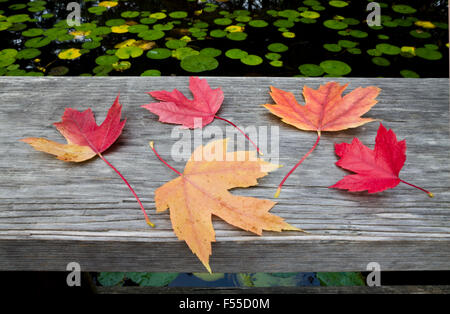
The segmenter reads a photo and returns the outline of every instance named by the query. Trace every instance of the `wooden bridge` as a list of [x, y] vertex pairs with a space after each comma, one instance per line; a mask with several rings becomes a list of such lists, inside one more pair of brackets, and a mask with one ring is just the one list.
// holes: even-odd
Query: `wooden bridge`
[[[68, 262], [79, 262], [83, 271], [203, 272], [204, 268], [185, 243], [178, 240], [172, 231], [168, 213], [155, 214], [153, 197], [155, 189], [176, 176], [153, 155], [147, 143], [152, 139], [160, 154], [177, 169], [183, 169], [185, 161], [172, 161], [170, 151], [177, 138], [171, 138], [173, 125], [159, 123], [156, 116], [139, 107], [151, 101], [146, 91], [176, 88], [189, 95], [188, 77], [47, 77], [43, 78], [1, 77], [0, 82], [0, 178], [0, 270], [36, 270], [65, 271]], [[366, 116], [380, 119], [387, 128], [392, 128], [400, 139], [405, 138], [407, 143], [407, 160], [401, 174], [402, 178], [434, 192], [435, 198], [403, 184], [379, 194], [353, 193], [327, 188], [349, 173], [333, 165], [337, 160], [333, 146], [335, 142], [350, 142], [354, 136], [372, 148], [379, 123], [373, 122], [355, 129], [323, 134], [319, 147], [287, 181], [276, 206], [271, 210], [294, 226], [307, 230], [309, 235], [296, 232], [266, 233], [259, 237], [231, 226], [218, 219], [214, 219], [217, 241], [213, 246], [211, 268], [215, 272], [365, 271], [368, 263], [377, 261], [383, 270], [450, 270], [450, 197], [449, 79], [335, 78], [288, 78], [212, 77], [207, 80], [213, 88], [221, 86], [225, 94], [225, 100], [218, 114], [241, 126], [279, 126], [279, 161], [285, 167], [259, 180], [259, 185], [246, 189], [236, 189], [231, 193], [266, 198], [271, 198], [284, 174], [314, 143], [316, 134], [299, 130], [282, 122], [260, 105], [272, 102], [268, 92], [270, 85], [293, 92], [302, 104], [301, 89], [306, 85], [315, 88], [328, 81], [349, 82], [348, 91], [360, 86], [376, 85], [382, 89], [377, 104]], [[25, 137], [36, 136], [65, 142], [52, 123], [59, 121], [66, 106], [81, 110], [91, 107], [101, 123], [119, 90], [127, 123], [123, 133], [105, 155], [124, 175], [136, 190], [156, 227], [151, 229], [146, 223], [135, 199], [117, 175], [98, 158], [80, 164], [62, 162], [49, 155], [34, 150], [18, 140]], [[227, 127], [223, 121], [216, 120], [210, 125]]]

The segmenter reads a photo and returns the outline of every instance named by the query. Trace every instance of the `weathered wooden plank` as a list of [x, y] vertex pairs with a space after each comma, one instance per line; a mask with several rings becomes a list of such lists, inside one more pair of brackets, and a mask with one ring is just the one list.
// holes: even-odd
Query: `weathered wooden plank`
[[357, 286], [325, 287], [321, 286], [307, 287], [273, 287], [251, 288], [236, 287], [200, 288], [195, 288], [157, 287], [138, 287], [134, 286], [124, 287], [97, 287], [97, 293], [102, 294], [202, 294], [267, 294], [450, 294], [450, 286], [407, 286], [383, 286], [375, 287]]
[[[158, 161], [148, 147], [148, 141], [153, 139], [160, 154], [175, 167], [181, 170], [186, 162], [172, 160], [171, 149], [179, 138], [171, 137], [173, 125], [157, 123], [157, 117], [139, 107], [151, 100], [145, 91], [176, 88], [188, 94], [187, 77], [142, 78], [138, 77], [84, 78], [80, 77], [50, 78], [9, 78], [0, 78], [0, 94], [2, 101], [0, 111], [0, 270], [63, 270], [68, 262], [77, 260], [85, 271], [203, 271], [202, 267], [183, 242], [178, 241], [172, 232], [168, 214], [154, 214], [153, 192], [159, 186], [176, 176]], [[369, 146], [373, 145], [378, 123], [371, 123], [356, 129], [324, 134], [318, 148], [288, 180], [277, 204], [272, 211], [294, 225], [311, 232], [307, 235], [292, 232], [266, 233], [260, 238], [214, 219], [218, 242], [213, 245], [212, 270], [219, 272], [264, 271], [328, 271], [365, 270], [367, 263], [377, 261], [384, 270], [429, 270], [450, 269], [449, 113], [448, 106], [449, 94], [448, 79], [384, 79], [346, 78], [332, 80], [350, 82], [349, 89], [361, 86], [376, 85], [382, 88], [378, 103], [367, 116], [377, 118], [408, 142], [407, 161], [401, 173], [403, 178], [434, 192], [436, 196], [433, 200], [424, 194], [405, 185], [374, 195], [363, 193], [348, 193], [326, 188], [348, 173], [335, 166], [334, 142], [349, 141], [356, 136]], [[262, 179], [257, 187], [233, 190], [235, 194], [270, 198], [284, 174], [315, 142], [315, 133], [300, 131], [281, 122], [259, 104], [272, 102], [267, 90], [270, 85], [294, 92], [300, 101], [300, 91], [303, 85], [315, 87], [330, 80], [306, 78], [233, 78], [213, 77], [208, 79], [212, 87], [222, 86], [226, 99], [219, 114], [243, 127], [279, 127], [279, 162], [286, 167]], [[80, 164], [64, 163], [29, 147], [17, 139], [30, 136], [41, 136], [60, 141], [61, 137], [51, 124], [59, 120], [66, 106], [81, 110], [91, 106], [100, 122], [119, 90], [127, 124], [121, 137], [104, 155], [118, 167], [136, 189], [157, 227], [149, 230], [134, 199], [122, 182], [101, 160], [97, 159]], [[212, 131], [214, 126], [228, 132], [224, 122], [216, 120], [204, 130]], [[268, 158], [273, 147], [262, 147]], [[204, 144], [212, 137], [204, 134]], [[188, 157], [190, 150], [178, 155]], [[234, 131], [230, 136], [242, 137]], [[193, 136], [195, 131], [185, 131]]]

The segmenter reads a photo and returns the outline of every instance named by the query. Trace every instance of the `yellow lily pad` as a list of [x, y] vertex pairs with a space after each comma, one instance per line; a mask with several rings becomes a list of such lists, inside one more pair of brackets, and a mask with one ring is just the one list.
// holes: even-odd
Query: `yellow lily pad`
[[58, 54], [58, 58], [61, 59], [68, 59], [70, 60], [75, 59], [81, 56], [82, 54], [81, 55], [80, 49], [72, 48], [71, 48], [63, 51]]
[[115, 26], [111, 27], [111, 31], [114, 33], [127, 33], [128, 31], [129, 25], [123, 24], [125, 25]]
[[103, 7], [110, 8], [118, 5], [118, 2], [112, 1], [103, 1], [99, 3], [98, 6]]

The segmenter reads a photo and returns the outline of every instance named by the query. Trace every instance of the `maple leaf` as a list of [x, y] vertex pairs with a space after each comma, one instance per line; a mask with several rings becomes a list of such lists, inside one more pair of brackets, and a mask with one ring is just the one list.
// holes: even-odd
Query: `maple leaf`
[[257, 145], [236, 125], [227, 119], [215, 115], [222, 105], [224, 98], [224, 94], [220, 87], [212, 90], [206, 79], [200, 79], [197, 77], [190, 77], [189, 82], [189, 87], [194, 98], [192, 100], [187, 98], [179, 91], [175, 88], [172, 92], [166, 91], [156, 91], [148, 92], [152, 97], [161, 101], [140, 106], [159, 116], [159, 121], [167, 123], [178, 124], [188, 128], [202, 128], [210, 123], [216, 118], [225, 121], [234, 127], [247, 138], [247, 139], [256, 149], [262, 155]]
[[67, 144], [63, 144], [43, 138], [30, 137], [20, 140], [29, 144], [37, 150], [45, 152], [56, 156], [58, 159], [69, 162], [81, 162], [92, 158], [97, 155], [117, 173], [126, 184], [135, 197], [143, 212], [147, 223], [153, 226], [146, 213], [141, 202], [132, 187], [119, 171], [103, 157], [102, 153], [112, 145], [120, 135], [125, 125], [126, 119], [121, 120], [121, 114], [122, 106], [119, 102], [119, 94], [109, 110], [105, 119], [101, 125], [97, 125], [91, 108], [81, 112], [71, 108], [66, 108], [61, 121], [53, 124], [57, 129], [67, 140]]
[[433, 193], [405, 181], [399, 178], [399, 174], [406, 160], [406, 140], [398, 141], [396, 135], [392, 130], [388, 130], [380, 123], [375, 142], [375, 146], [373, 150], [362, 144], [358, 138], [354, 138], [351, 144], [345, 143], [335, 144], [335, 152], [341, 159], [335, 163], [337, 166], [356, 173], [357, 174], [348, 175], [329, 188], [345, 189], [351, 191], [362, 191], [366, 190], [370, 193], [376, 193], [393, 188], [402, 182], [414, 187], [425, 192], [431, 197], [433, 197]]
[[381, 90], [373, 85], [365, 88], [359, 87], [342, 97], [342, 93], [349, 84], [341, 85], [336, 82], [330, 82], [320, 86], [317, 90], [304, 86], [303, 93], [305, 101], [305, 105], [300, 105], [296, 100], [293, 94], [271, 86], [271, 95], [276, 105], [268, 104], [262, 105], [275, 115], [281, 118], [283, 122], [294, 126], [301, 130], [317, 132], [317, 139], [313, 146], [287, 174], [279, 185], [275, 197], [278, 197], [284, 182], [318, 145], [322, 131], [338, 131], [357, 127], [375, 120], [370, 118], [362, 118], [361, 116], [370, 110], [377, 102], [375, 99]]
[[257, 179], [263, 177], [280, 166], [256, 158], [256, 151], [245, 151], [227, 152], [227, 139], [213, 141], [204, 146], [200, 146], [194, 151], [186, 165], [183, 174], [166, 163], [156, 151], [151, 141], [150, 146], [158, 158], [180, 176], [159, 187], [155, 192], [155, 201], [157, 213], [170, 209], [170, 217], [174, 232], [180, 240], [184, 240], [210, 273], [209, 258], [212, 252], [211, 243], [215, 241], [215, 234], [212, 223], [212, 215], [218, 216], [230, 224], [261, 236], [263, 230], [279, 231], [286, 230], [302, 231], [290, 225], [281, 218], [268, 212], [276, 203], [270, 200], [232, 195], [228, 190], [232, 188], [253, 186], [258, 184]]

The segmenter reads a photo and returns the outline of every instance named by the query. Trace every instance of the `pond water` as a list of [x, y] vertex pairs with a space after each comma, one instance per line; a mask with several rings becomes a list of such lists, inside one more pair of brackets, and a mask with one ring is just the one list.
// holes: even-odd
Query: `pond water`
[[2, 39], [0, 50], [0, 75], [130, 75], [190, 75], [198, 73], [203, 75], [246, 76], [329, 76], [384, 77], [448, 77], [448, 20], [447, 1], [416, 0], [378, 2], [381, 8], [381, 26], [368, 27], [366, 20], [370, 11], [366, 11], [367, 1], [307, 0], [303, 1], [247, 0], [194, 1], [190, 0], [150, 1], [80, 1], [80, 26], [69, 26], [65, 18], [73, 11], [66, 9], [69, 1], [16, 1], [0, 0], [0, 32]]

